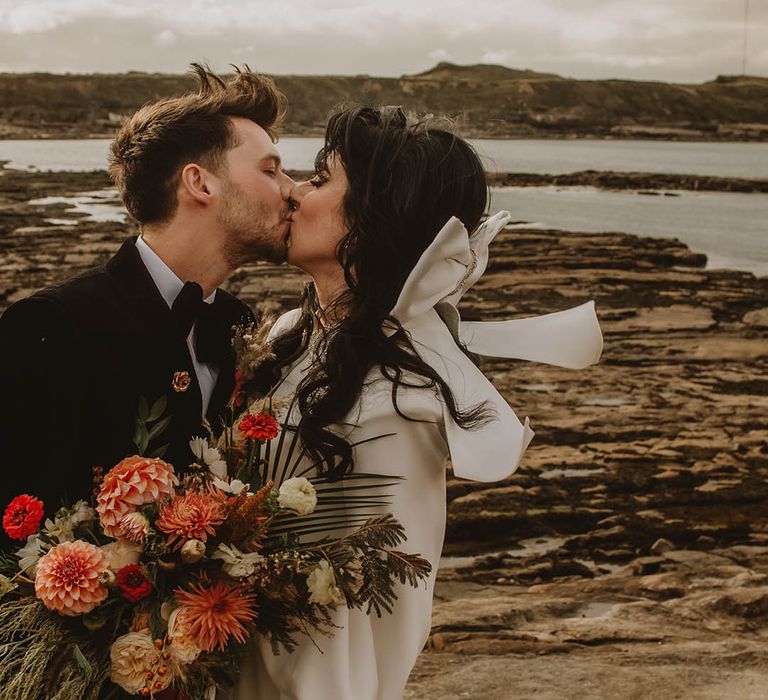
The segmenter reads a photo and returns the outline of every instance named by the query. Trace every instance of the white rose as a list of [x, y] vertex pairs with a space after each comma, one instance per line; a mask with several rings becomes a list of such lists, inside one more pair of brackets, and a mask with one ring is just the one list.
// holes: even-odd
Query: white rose
[[109, 567], [116, 572], [125, 566], [138, 563], [143, 549], [142, 544], [134, 543], [126, 539], [119, 539], [101, 547], [101, 548], [107, 555]]
[[[131, 695], [138, 694], [147, 685], [147, 678], [162, 661], [161, 652], [157, 650], [148, 629], [137, 632], [132, 632], [117, 638], [110, 648], [110, 655], [111, 663], [109, 671], [109, 679]], [[168, 673], [162, 676], [156, 676], [152, 682], [160, 681], [162, 688], [153, 687], [156, 690], [163, 690], [169, 686], [173, 680], [173, 673]]]
[[318, 565], [310, 573], [307, 578], [307, 585], [311, 593], [309, 601], [316, 604], [334, 606], [344, 601], [344, 595], [338, 587], [333, 569], [327, 560], [321, 560]]
[[252, 575], [255, 571], [256, 566], [264, 557], [258, 553], [243, 553], [236, 547], [232, 545], [228, 545], [221, 543], [210, 558], [222, 560], [223, 564], [222, 569], [229, 575], [235, 578], [245, 578]]
[[306, 515], [313, 512], [317, 503], [317, 495], [314, 487], [309, 480], [303, 477], [295, 477], [289, 479], [282, 483], [279, 489], [278, 504], [283, 508], [293, 510], [300, 515]]
[[177, 608], [172, 611], [168, 620], [168, 626], [167, 635], [170, 642], [169, 649], [174, 662], [179, 667], [185, 666], [194, 662], [202, 651], [189, 637], [183, 621], [183, 617], [178, 616], [181, 609]]

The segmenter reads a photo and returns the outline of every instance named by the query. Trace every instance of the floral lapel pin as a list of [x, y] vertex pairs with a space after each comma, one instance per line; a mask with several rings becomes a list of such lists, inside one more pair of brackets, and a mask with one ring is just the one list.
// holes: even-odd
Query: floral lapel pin
[[172, 388], [175, 392], [180, 393], [186, 392], [192, 382], [188, 371], [178, 371], [174, 373], [171, 385]]

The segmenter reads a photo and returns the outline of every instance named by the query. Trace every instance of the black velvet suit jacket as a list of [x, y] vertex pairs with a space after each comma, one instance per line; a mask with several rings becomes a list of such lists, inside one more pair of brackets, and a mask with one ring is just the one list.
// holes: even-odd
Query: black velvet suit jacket
[[[165, 394], [172, 420], [163, 434], [149, 443], [147, 455], [162, 444], [171, 444], [163, 458], [181, 472], [194, 459], [187, 444], [192, 436], [206, 434], [202, 426], [200, 390], [186, 342], [144, 265], [131, 238], [106, 265], [39, 292], [9, 307], [0, 320], [0, 465], [2, 480], [0, 491], [0, 514], [14, 496], [26, 492], [44, 500], [46, 516], [52, 516], [63, 500], [70, 504], [79, 498], [91, 499], [93, 466], [102, 466], [105, 473], [124, 457], [138, 453], [133, 438], [140, 396], [151, 404]], [[234, 381], [234, 359], [231, 355], [222, 362], [207, 417], [215, 432], [219, 428]], [[231, 325], [254, 320], [249, 308], [233, 296], [219, 289], [214, 303], [223, 333], [231, 333]], [[185, 392], [172, 389], [174, 373], [187, 371], [192, 382]]]

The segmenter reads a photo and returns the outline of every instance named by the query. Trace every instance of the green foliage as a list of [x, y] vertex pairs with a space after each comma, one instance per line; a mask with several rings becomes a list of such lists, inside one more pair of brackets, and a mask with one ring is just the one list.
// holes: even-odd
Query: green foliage
[[[331, 542], [317, 545], [306, 550], [318, 552], [329, 561], [350, 605], [356, 607], [366, 606], [366, 612], [376, 611], [377, 616], [381, 616], [383, 610], [390, 614], [397, 597], [394, 587], [395, 581], [416, 587], [420, 581], [428, 576], [431, 570], [431, 564], [418, 554], [406, 554], [394, 548], [406, 539], [404, 528], [390, 513], [369, 520], [362, 526], [345, 536]], [[353, 573], [348, 569], [358, 559], [362, 570]]]
[[[136, 417], [133, 440], [139, 455], [145, 455], [150, 442], [160, 437], [172, 421], [172, 415], [164, 416], [167, 406], [167, 397], [163, 395], [150, 406], [145, 396], [140, 397]], [[159, 458], [165, 455], [170, 444], [166, 443], [153, 451], [149, 456]]]

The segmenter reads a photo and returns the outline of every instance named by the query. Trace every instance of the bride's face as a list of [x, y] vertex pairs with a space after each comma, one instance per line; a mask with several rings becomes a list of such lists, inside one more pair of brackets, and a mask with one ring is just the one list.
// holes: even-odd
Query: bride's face
[[316, 174], [311, 180], [296, 185], [291, 192], [291, 198], [295, 203], [296, 208], [291, 217], [292, 221], [287, 261], [312, 275], [340, 270], [336, 254], [337, 246], [348, 230], [343, 209], [343, 200], [348, 188], [348, 182], [345, 170], [339, 158], [333, 155], [328, 158], [327, 170]]

